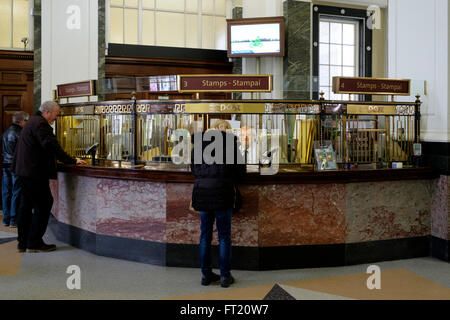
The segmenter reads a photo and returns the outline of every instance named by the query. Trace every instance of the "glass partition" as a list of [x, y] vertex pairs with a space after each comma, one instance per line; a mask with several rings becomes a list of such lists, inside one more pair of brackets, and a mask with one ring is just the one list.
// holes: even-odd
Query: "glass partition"
[[178, 166], [174, 161], [174, 150], [181, 143], [191, 141], [191, 135], [195, 132], [208, 130], [217, 120], [224, 120], [228, 122], [232, 132], [239, 138], [241, 153], [247, 165], [257, 169], [266, 164], [268, 158], [280, 164], [280, 170], [311, 170], [314, 164], [313, 147], [315, 141], [331, 141], [338, 164], [388, 164], [395, 161], [410, 162], [414, 153], [414, 143], [420, 142], [419, 124], [417, 114], [420, 103], [336, 101], [237, 100], [216, 101], [196, 100], [185, 101], [173, 100], [132, 100], [84, 104], [80, 103], [62, 106], [62, 113], [57, 122], [57, 137], [64, 150], [75, 157], [89, 158], [85, 150], [95, 143], [99, 143], [96, 158], [100, 160], [121, 162], [144, 166], [149, 169], [161, 168], [172, 169], [188, 168], [188, 162]]

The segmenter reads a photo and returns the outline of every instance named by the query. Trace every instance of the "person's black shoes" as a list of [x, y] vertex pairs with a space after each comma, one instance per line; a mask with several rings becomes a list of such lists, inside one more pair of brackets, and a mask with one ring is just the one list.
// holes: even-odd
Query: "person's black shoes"
[[221, 279], [221, 287], [227, 288], [228, 287], [232, 284], [234, 283], [234, 279], [231, 274], [227, 276], [222, 276]]
[[26, 252], [26, 248], [23, 247], [19, 245], [17, 245], [17, 252], [22, 253]]
[[210, 283], [219, 281], [221, 278], [220, 276], [212, 272], [209, 276], [202, 276], [201, 284], [205, 286], [209, 285]]
[[40, 246], [36, 248], [29, 248], [28, 247], [27, 252], [31, 253], [42, 252], [48, 252], [56, 250], [56, 245], [52, 244], [45, 244], [45, 243]]
[[221, 281], [221, 286], [225, 288], [229, 287], [230, 285], [234, 283], [234, 279], [232, 275], [231, 274], [227, 276], [220, 276], [214, 273], [212, 273], [208, 276], [203, 276], [202, 279], [201, 284], [205, 286], [206, 286], [214, 282]]

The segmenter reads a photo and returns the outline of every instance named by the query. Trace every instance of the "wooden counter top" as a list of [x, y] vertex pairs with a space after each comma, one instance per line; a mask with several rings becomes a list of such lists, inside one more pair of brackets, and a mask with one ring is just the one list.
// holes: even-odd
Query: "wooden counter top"
[[[378, 181], [412, 180], [431, 179], [436, 178], [440, 175], [433, 171], [431, 167], [421, 167], [419, 168], [385, 169], [363, 169], [341, 170], [318, 172], [305, 171], [299, 172], [281, 172], [275, 175], [261, 175], [258, 173], [247, 173], [245, 178], [242, 184], [250, 184], [254, 185], [267, 184], [316, 184], [369, 182]], [[160, 182], [183, 183], [193, 183], [194, 177], [190, 172], [184, 171], [153, 170], [143, 169], [119, 168], [65, 165], [59, 164], [58, 171], [71, 174], [99, 178], [131, 180]]]

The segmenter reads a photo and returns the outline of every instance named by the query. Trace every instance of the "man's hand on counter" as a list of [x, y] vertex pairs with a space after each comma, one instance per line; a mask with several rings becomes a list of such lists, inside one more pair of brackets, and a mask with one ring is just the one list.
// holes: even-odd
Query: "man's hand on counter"
[[87, 165], [87, 162], [83, 160], [77, 158], [76, 161], [76, 165]]

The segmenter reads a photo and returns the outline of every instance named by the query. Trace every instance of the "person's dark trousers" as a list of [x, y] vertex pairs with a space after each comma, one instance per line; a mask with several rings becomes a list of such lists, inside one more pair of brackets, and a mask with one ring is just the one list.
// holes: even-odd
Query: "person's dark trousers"
[[218, 210], [211, 212], [200, 211], [201, 221], [201, 232], [199, 248], [200, 252], [200, 259], [203, 276], [207, 277], [212, 273], [211, 258], [211, 244], [214, 220], [216, 219], [216, 224], [219, 237], [219, 267], [221, 276], [229, 276], [231, 267], [231, 225], [232, 209], [227, 210]]
[[23, 187], [22, 182], [19, 178], [19, 177], [12, 173], [12, 179], [13, 185], [12, 189], [11, 210], [11, 220], [10, 224], [12, 225], [16, 224], [17, 211], [18, 211], [20, 204], [20, 198]]
[[3, 218], [3, 224], [9, 225], [15, 223], [15, 211], [12, 210], [11, 202], [13, 195], [13, 173], [9, 167], [3, 167], [2, 172], [2, 196]]
[[18, 212], [18, 222], [17, 220], [19, 248], [26, 248], [31, 249], [38, 248], [44, 244], [42, 238], [46, 231], [53, 202], [53, 198], [51, 193], [48, 179], [41, 180], [37, 180], [21, 177], [19, 177], [22, 183], [23, 188], [21, 194], [20, 204]]

